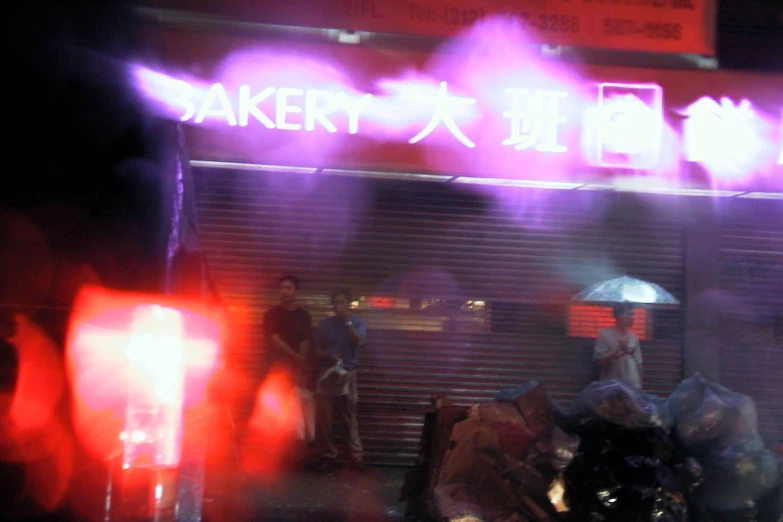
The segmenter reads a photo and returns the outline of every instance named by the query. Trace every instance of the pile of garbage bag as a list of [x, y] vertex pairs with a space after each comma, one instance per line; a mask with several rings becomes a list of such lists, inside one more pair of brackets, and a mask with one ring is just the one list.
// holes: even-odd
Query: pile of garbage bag
[[634, 429], [639, 428], [659, 428], [667, 430], [673, 425], [674, 421], [667, 406], [666, 401], [619, 381], [596, 381], [585, 388], [571, 405], [566, 414], [568, 420], [579, 422], [597, 419], [622, 427]]
[[701, 468], [695, 460], [689, 458], [670, 435], [673, 422], [665, 402], [653, 396], [618, 381], [594, 382], [584, 390], [566, 413], [565, 418], [568, 428], [580, 437], [581, 443], [577, 457], [565, 472], [565, 497], [569, 510], [568, 520], [597, 522], [622, 520], [630, 522], [687, 522], [689, 518], [688, 494], [695, 489], [702, 478]]
[[774, 454], [766, 448], [758, 432], [756, 411], [752, 399], [698, 376], [685, 380], [666, 401], [618, 381], [595, 382], [586, 388], [565, 414], [565, 424], [582, 440], [577, 457], [566, 471], [566, 500], [571, 512], [569, 520], [685, 522], [740, 521], [780, 522], [781, 473]]
[[698, 376], [685, 380], [668, 399], [661, 399], [617, 380], [591, 383], [567, 409], [561, 411], [538, 382], [500, 392], [494, 401], [470, 407], [468, 419], [454, 425], [432, 494], [440, 519], [521, 522], [549, 521], [582, 522], [783, 522], [781, 463], [765, 445], [758, 432], [755, 407], [751, 399]]
[[539, 383], [533, 382], [520, 388], [501, 392], [495, 401], [474, 406], [470, 409], [469, 418], [454, 425], [451, 434], [447, 453], [441, 466], [433, 493], [439, 517], [449, 520], [475, 520], [499, 522], [520, 522], [557, 520], [559, 504], [551, 501], [550, 492], [552, 485], [574, 458], [579, 442], [577, 437], [565, 433], [555, 422], [559, 410]]
[[703, 469], [704, 481], [691, 497], [694, 504], [704, 511], [712, 514], [715, 520], [751, 520], [779, 522], [783, 514], [780, 508], [781, 486], [781, 467], [774, 454], [765, 445], [758, 432], [756, 411], [753, 401], [748, 397], [698, 376], [683, 381], [668, 400], [668, 406], [676, 421], [674, 434], [686, 452], [698, 461]]

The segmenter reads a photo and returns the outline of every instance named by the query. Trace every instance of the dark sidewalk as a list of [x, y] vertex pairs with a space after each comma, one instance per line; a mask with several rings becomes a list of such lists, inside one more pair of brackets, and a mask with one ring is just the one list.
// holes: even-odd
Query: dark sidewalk
[[407, 469], [400, 468], [378, 467], [360, 473], [346, 470], [341, 470], [331, 473], [320, 473], [300, 471], [284, 473], [273, 482], [250, 478], [235, 482], [229, 504], [222, 507], [217, 505], [218, 500], [207, 497], [205, 501], [205, 518], [212, 522], [301, 521], [331, 521], [374, 522], [399, 521], [403, 519], [404, 505], [399, 499]]

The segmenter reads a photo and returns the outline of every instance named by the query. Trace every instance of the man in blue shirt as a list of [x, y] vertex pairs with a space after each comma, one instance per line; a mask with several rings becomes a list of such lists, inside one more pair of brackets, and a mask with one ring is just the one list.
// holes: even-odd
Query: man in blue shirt
[[358, 392], [357, 387], [357, 370], [359, 363], [359, 350], [364, 346], [367, 333], [365, 324], [363, 320], [350, 314], [351, 295], [348, 289], [340, 288], [332, 292], [331, 301], [335, 315], [322, 321], [317, 328], [314, 335], [315, 354], [322, 360], [323, 370], [316, 391], [317, 422], [316, 427], [316, 450], [321, 460], [318, 468], [326, 470], [334, 467], [339, 452], [334, 442], [333, 425], [335, 416], [345, 424], [347, 433], [345, 438], [350, 466], [358, 470], [362, 470], [363, 448], [359, 435], [357, 415]]

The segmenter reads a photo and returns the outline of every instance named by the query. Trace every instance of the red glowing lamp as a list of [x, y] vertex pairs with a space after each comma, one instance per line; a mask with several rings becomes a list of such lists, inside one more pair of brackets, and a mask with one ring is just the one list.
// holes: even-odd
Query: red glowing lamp
[[218, 311], [202, 303], [164, 296], [118, 292], [89, 286], [80, 292], [75, 304], [68, 335], [66, 354], [74, 404], [73, 414], [78, 435], [86, 447], [105, 459], [121, 455], [124, 468], [176, 468], [181, 460], [184, 410], [201, 402], [209, 379], [218, 363], [222, 334], [222, 321]]

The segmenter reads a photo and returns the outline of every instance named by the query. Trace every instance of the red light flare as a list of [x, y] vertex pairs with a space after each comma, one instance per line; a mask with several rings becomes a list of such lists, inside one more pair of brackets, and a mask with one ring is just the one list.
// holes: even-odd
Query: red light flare
[[285, 460], [294, 446], [298, 424], [302, 418], [301, 404], [292, 376], [286, 368], [273, 368], [258, 388], [253, 410], [243, 442], [241, 454], [241, 465], [244, 472], [267, 480], [276, 478]]
[[[96, 287], [86, 287], [78, 294], [70, 324], [66, 347], [67, 370], [73, 391], [73, 418], [77, 436], [88, 451], [102, 459], [109, 459], [123, 452], [120, 437], [124, 427], [129, 390], [145, 389], [152, 395], [182, 401], [186, 410], [202, 403], [208, 383], [218, 363], [219, 349], [223, 335], [223, 320], [217, 310], [198, 302], [164, 296], [118, 292]], [[155, 337], [163, 334], [179, 336], [179, 341], [172, 344], [181, 344], [181, 367], [188, 375], [187, 395], [180, 397], [171, 394], [167, 386], [171, 381], [165, 378], [172, 369], [171, 353], [167, 355], [151, 349]], [[185, 317], [182, 331], [172, 330], [165, 318], [150, 331], [146, 322], [138, 319], [139, 311], [150, 312], [157, 307], [173, 311], [172, 317]], [[138, 343], [139, 339], [145, 340], [139, 349], [129, 355], [128, 349], [132, 342]], [[128, 355], [135, 360], [132, 365]]]
[[[65, 380], [63, 370], [56, 345], [43, 330], [30, 319], [20, 313], [14, 316], [16, 329], [14, 334], [8, 340], [16, 352], [18, 365], [16, 385], [11, 398], [6, 427], [0, 435], [0, 440], [11, 443], [13, 446], [47, 427], [55, 415], [55, 409], [63, 395]], [[14, 455], [3, 452], [3, 457], [17, 460]]]
[[7, 339], [16, 352], [18, 364], [16, 384], [12, 393], [3, 395], [0, 399], [7, 413], [0, 418], [0, 458], [7, 461], [23, 463], [25, 468], [25, 491], [46, 510], [52, 510], [60, 504], [68, 488], [73, 471], [75, 449], [71, 438], [58, 414], [58, 409], [64, 392], [65, 376], [56, 345], [46, 332], [25, 315], [16, 314], [14, 318], [15, 332]]

